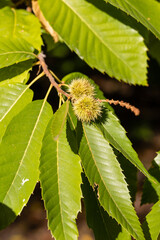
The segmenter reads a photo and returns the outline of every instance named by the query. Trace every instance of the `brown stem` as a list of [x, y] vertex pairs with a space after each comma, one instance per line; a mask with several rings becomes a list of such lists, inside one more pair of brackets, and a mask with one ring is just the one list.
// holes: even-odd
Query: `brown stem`
[[40, 65], [41, 65], [44, 72], [49, 79], [52, 85], [57, 89], [58, 93], [60, 93], [64, 95], [68, 98], [72, 97], [69, 95], [71, 94], [69, 94], [62, 90], [56, 82], [54, 78], [49, 71], [48, 68], [47, 64], [46, 64], [44, 59], [45, 55], [42, 53], [41, 52], [38, 56], [39, 62], [40, 60]]
[[120, 105], [122, 107], [126, 107], [124, 108], [130, 109], [137, 117], [140, 113], [140, 110], [137, 108], [133, 106], [128, 103], [122, 101], [116, 100], [110, 99], [112, 100], [106, 99], [104, 100], [98, 99], [99, 102], [108, 102], [109, 104]]

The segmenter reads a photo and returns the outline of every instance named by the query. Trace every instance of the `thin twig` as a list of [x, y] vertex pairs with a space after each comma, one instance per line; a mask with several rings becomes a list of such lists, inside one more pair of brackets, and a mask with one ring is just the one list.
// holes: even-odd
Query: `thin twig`
[[112, 100], [107, 99], [103, 100], [99, 99], [96, 99], [100, 102], [108, 102], [109, 104], [120, 105], [122, 107], [126, 107], [124, 108], [130, 109], [137, 117], [140, 113], [140, 110], [134, 106], [133, 106], [128, 103], [122, 101], [116, 100], [110, 99]]
[[46, 65], [44, 58], [46, 56], [42, 53], [41, 52], [38, 56], [39, 62], [40, 60], [40, 65], [41, 65], [44, 72], [49, 79], [52, 85], [57, 89], [58, 93], [60, 93], [64, 95], [68, 98], [72, 97], [69, 95], [71, 94], [69, 94], [62, 90], [56, 82], [54, 78], [51, 74], [49, 70], [48, 69], [47, 63]]
[[50, 70], [49, 70], [53, 77], [60, 83], [61, 83], [61, 81], [55, 74], [55, 73]]

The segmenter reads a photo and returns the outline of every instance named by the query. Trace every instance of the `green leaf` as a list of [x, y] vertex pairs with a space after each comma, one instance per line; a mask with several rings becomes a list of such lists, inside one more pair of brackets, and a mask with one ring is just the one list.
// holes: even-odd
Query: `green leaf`
[[1, 82], [0, 85], [0, 143], [4, 134], [7, 127], [7, 126], [14, 116], [18, 114], [26, 105], [32, 101], [33, 93], [30, 89], [27, 88], [27, 86], [19, 83], [11, 84], [12, 83]]
[[[33, 47], [40, 51], [42, 43], [41, 34], [41, 26], [37, 18], [32, 14], [24, 10], [16, 10], [12, 8], [6, 7], [0, 10], [0, 19], [4, 20], [0, 22], [0, 34], [2, 38], [0, 42], [0, 67], [4, 69], [0, 69], [0, 81], [5, 80], [11, 79], [16, 82], [26, 82], [28, 79], [28, 73], [32, 66], [33, 60], [25, 61], [24, 60], [36, 57], [32, 55], [29, 57], [27, 53], [23, 52], [26, 51], [33, 52]], [[22, 57], [22, 60], [17, 60], [16, 56]], [[15, 59], [15, 61], [8, 64], [11, 59]], [[13, 64], [20, 61], [24, 61], [19, 64]], [[28, 57], [24, 59], [24, 53]], [[19, 50], [22, 52], [19, 54]], [[20, 46], [17, 45], [20, 44]]]
[[160, 152], [158, 152], [156, 157], [153, 162], [153, 164], [155, 167], [155, 172], [153, 171], [155, 175], [155, 179], [159, 180], [158, 181], [154, 183], [155, 182], [151, 182], [152, 186], [156, 191], [156, 192], [160, 199]]
[[159, 225], [160, 221], [160, 199], [152, 208], [152, 209], [149, 214], [148, 214], [146, 218], [147, 220], [150, 231], [150, 232], [152, 239], [152, 240], [156, 240], [160, 238], [157, 237], [160, 236], [160, 229]]
[[141, 204], [150, 203], [156, 203], [154, 202], [158, 201], [158, 196], [160, 199], [160, 153], [159, 151], [156, 157], [152, 163], [152, 165], [150, 169], [149, 170], [150, 175], [151, 175], [157, 180], [155, 184], [154, 182], [147, 180], [149, 179], [145, 179], [145, 182], [143, 188], [143, 193], [142, 197]]
[[158, 200], [158, 196], [154, 187], [152, 187], [152, 184], [148, 181], [150, 180], [145, 180], [145, 182], [143, 186], [143, 192], [141, 200], [141, 205], [149, 203], [156, 203]]
[[12, 120], [8, 126], [0, 146], [0, 202], [13, 210], [16, 214], [20, 214], [21, 210], [26, 204], [39, 178], [39, 172], [38, 168], [39, 164], [40, 152], [42, 143], [42, 139], [47, 125], [52, 115], [52, 111], [51, 107], [48, 103], [41, 100], [37, 100], [29, 104], [16, 116]]
[[155, 159], [156, 164], [160, 167], [160, 150], [157, 154], [156, 158]]
[[61, 106], [61, 107], [54, 115], [48, 126], [43, 140], [43, 144], [41, 153], [40, 170], [40, 180], [42, 188], [42, 194], [47, 212], [49, 223], [49, 227], [54, 237], [59, 240], [77, 240], [78, 233], [75, 220], [80, 209], [81, 189], [80, 191], [81, 177], [81, 169], [79, 156], [72, 152], [67, 138], [66, 128], [66, 124], [68, 109], [68, 101]]
[[153, 240], [151, 238], [149, 229], [147, 221], [145, 221], [147, 220], [143, 221], [142, 226], [143, 232], [146, 240]]
[[13, 8], [12, 8], [7, 7], [0, 10], [0, 19], [3, 19], [3, 21], [0, 21], [0, 36], [2, 36], [8, 38], [22, 38], [28, 42], [36, 49], [40, 51], [41, 50], [41, 46], [43, 43], [41, 37], [41, 27], [40, 23], [36, 17], [31, 13], [30, 13], [25, 10], [17, 10]]
[[136, 201], [135, 200], [135, 198], [137, 190], [137, 169], [133, 164], [132, 165], [130, 161], [126, 161], [126, 158], [120, 153], [114, 149], [114, 153], [115, 153], [119, 162], [125, 176], [125, 179], [128, 185], [128, 187], [131, 197], [132, 202]]
[[158, 194], [160, 198], [160, 196], [160, 169], [158, 165], [157, 165], [155, 161], [153, 161], [152, 164], [151, 169], [150, 167], [149, 172], [159, 183], [155, 184], [152, 183], [147, 179], [146, 178], [143, 186], [143, 192], [141, 202], [141, 206], [142, 204], [151, 203], [156, 203], [158, 200]]
[[159, 25], [160, 19], [160, 14], [159, 16], [160, 10], [160, 4], [154, 0], [143, 0], [139, 1], [135, 0], [106, 0], [106, 2], [108, 2], [124, 11], [128, 14], [129, 14], [133, 17], [138, 21], [139, 21], [158, 37], [160, 40], [160, 23]]
[[150, 34], [149, 37], [149, 42], [147, 44], [149, 50], [149, 54], [159, 63], [160, 66], [160, 54], [159, 56], [160, 48], [160, 40], [155, 37], [154, 35]]
[[17, 64], [14, 64], [8, 67], [1, 68], [0, 71], [0, 81], [9, 80], [11, 80], [13, 84], [15, 82], [26, 83], [29, 77], [29, 72], [31, 69], [32, 68], [33, 60], [26, 60], [28, 61], [21, 62]]
[[158, 200], [158, 196], [155, 189], [154, 188], [148, 179], [145, 179], [145, 181], [143, 187], [143, 192], [141, 200], [141, 205], [149, 203], [156, 203]]
[[114, 154], [112, 149], [109, 144], [103, 136], [99, 129], [92, 125], [83, 124], [83, 136], [80, 144], [80, 148], [79, 152], [86, 175], [91, 185], [98, 185], [98, 190], [99, 200], [104, 209], [108, 212], [108, 214], [117, 220], [132, 236], [138, 240], [144, 239], [143, 235], [138, 218], [132, 205], [126, 183], [119, 164]]
[[112, 145], [119, 151], [133, 164], [146, 176], [153, 182], [155, 180], [147, 171], [139, 159], [137, 154], [133, 148], [131, 143], [129, 139], [127, 138], [126, 133], [124, 129], [121, 125], [118, 119], [111, 111], [107, 111], [106, 114], [107, 115], [105, 121], [97, 125], [103, 134], [103, 135], [108, 142]]
[[53, 28], [62, 38], [69, 47], [73, 50], [92, 67], [96, 68], [102, 72], [107, 72], [110, 76], [129, 83], [146, 85], [147, 59], [146, 48], [143, 42], [143, 38], [132, 28], [124, 24], [114, 17], [115, 13], [115, 9], [113, 7], [106, 5], [103, 1], [95, 0], [86, 1], [82, 0], [77, 1], [73, 0], [39, 0], [40, 7], [45, 17], [49, 22]]
[[[54, 41], [52, 36], [43, 29], [42, 31], [43, 31], [42, 37], [46, 46], [46, 50], [47, 52], [54, 51], [54, 49], [56, 49], [60, 46], [65, 45], [63, 42], [62, 44], [59, 40], [56, 44]], [[62, 52], [62, 55], [64, 58], [63, 54]], [[55, 55], [54, 57], [56, 57]]]
[[81, 187], [82, 189], [84, 199], [86, 215], [88, 226], [93, 229], [95, 237], [96, 240], [104, 240], [108, 239], [111, 240], [115, 240], [119, 233], [121, 229], [120, 225], [112, 218], [108, 215], [108, 214], [99, 203], [98, 199], [97, 198], [97, 193], [96, 188], [94, 189], [91, 187], [86, 177], [83, 172], [82, 177], [83, 183]]
[[77, 118], [74, 113], [73, 108], [70, 102], [69, 107], [67, 119], [67, 138], [69, 142], [70, 146], [72, 150], [75, 154], [78, 154], [79, 144], [79, 139], [81, 139], [81, 136], [78, 136], [77, 131], [77, 126], [79, 122], [78, 122]]
[[23, 39], [15, 38], [11, 39], [3, 37], [1, 37], [0, 40], [0, 68], [6, 67], [16, 63], [24, 61], [30, 59], [35, 59], [36, 57], [36, 55], [32, 52], [34, 52], [34, 48], [27, 42]]
[[0, 219], [0, 230], [4, 229], [6, 227], [13, 221], [16, 219], [16, 216], [14, 212], [9, 208], [5, 205], [1, 203], [0, 204], [0, 214], [1, 212]]
[[131, 240], [131, 236], [123, 227], [122, 231], [121, 231], [116, 239], [117, 240]]

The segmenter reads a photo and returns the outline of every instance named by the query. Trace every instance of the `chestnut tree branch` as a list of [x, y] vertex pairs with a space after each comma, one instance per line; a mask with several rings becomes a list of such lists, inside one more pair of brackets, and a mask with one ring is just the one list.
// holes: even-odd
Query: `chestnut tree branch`
[[41, 65], [43, 70], [45, 74], [48, 78], [53, 86], [57, 89], [58, 93], [60, 93], [64, 95], [68, 98], [72, 97], [70, 96], [71, 95], [62, 90], [59, 86], [50, 72], [46, 63], [45, 62], [44, 57], [45, 59], [45, 55], [42, 53], [41, 52], [38, 56], [39, 62], [40, 60], [40, 65]]

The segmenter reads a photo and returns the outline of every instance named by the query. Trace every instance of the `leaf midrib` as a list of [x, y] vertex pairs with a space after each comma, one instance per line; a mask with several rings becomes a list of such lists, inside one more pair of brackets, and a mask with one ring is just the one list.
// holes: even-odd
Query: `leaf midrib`
[[2, 121], [11, 110], [22, 96], [28, 89], [28, 87], [26, 87], [19, 96], [9, 108], [0, 120], [0, 124]]
[[19, 166], [17, 170], [14, 178], [4, 198], [3, 202], [5, 202], [5, 200], [11, 189], [16, 179], [20, 169], [22, 165], [26, 155], [31, 142], [33, 137], [38, 124], [40, 118], [46, 102], [44, 100], [41, 108], [37, 119], [34, 127], [28, 142], [27, 146], [25, 150], [22, 158], [20, 162]]
[[[37, 57], [33, 52], [19, 51], [14, 51], [12, 52], [4, 52], [0, 53], [0, 56], [3, 55], [13, 54], [16, 53], [20, 54], [25, 53], [25, 54], [34, 55], [32, 56]], [[4, 50], [3, 51], [5, 50], [1, 49], [0, 50]]]
[[[90, 144], [89, 143], [85, 130], [83, 124], [82, 124], [84, 132], [88, 145], [90, 151], [93, 159], [95, 163], [95, 165], [99, 174], [99, 175], [101, 179], [101, 180], [106, 188], [106, 191], [107, 189], [109, 196], [110, 194], [110, 197], [121, 214], [127, 223], [131, 228], [135, 234], [138, 238], [139, 240], [139, 237], [135, 231], [130, 224], [129, 222], [128, 224], [128, 222], [123, 214], [117, 205], [118, 204], [114, 202], [116, 201], [111, 197], [110, 190], [109, 192], [108, 188], [105, 183], [102, 177], [101, 176], [100, 171], [99, 173], [99, 168], [97, 166], [96, 161], [92, 153]], [[127, 231], [129, 230], [125, 228]], [[129, 232], [128, 232], [129, 234], [131, 233]]]
[[[123, 152], [124, 154], [127, 158], [128, 160], [132, 161], [132, 164], [134, 161], [134, 165], [139, 167], [141, 170], [141, 172], [147, 176], [148, 177], [149, 177], [147, 173], [147, 172], [144, 171], [141, 167], [142, 166], [139, 166], [139, 164], [135, 162], [133, 158], [131, 157], [130, 156], [127, 152], [126, 154], [126, 151], [124, 151], [120, 144], [119, 145], [115, 139], [108, 131], [105, 127], [104, 123], [103, 125], [104, 129], [107, 131], [108, 135], [112, 138], [114, 142], [116, 142], [115, 144], [114, 144], [109, 141], [109, 143], [115, 147], [117, 150], [116, 143], [118, 145], [121, 150], [122, 154]], [[103, 135], [104, 137], [104, 134]]]
[[62, 225], [63, 231], [62, 232], [66, 240], [67, 240], [66, 235], [64, 224], [64, 220], [62, 212], [62, 205], [61, 198], [60, 187], [59, 178], [60, 180], [59, 175], [59, 163], [58, 165], [59, 161], [58, 162], [59, 158], [59, 153], [58, 155], [59, 151], [58, 150], [59, 150], [58, 146], [59, 142], [59, 138], [56, 142], [57, 142], [57, 177], [58, 185], [58, 189], [59, 203], [60, 213]]
[[84, 24], [85, 22], [86, 27], [87, 25], [90, 30], [91, 30], [92, 34], [97, 36], [97, 39], [100, 39], [98, 40], [105, 45], [103, 46], [106, 46], [110, 51], [111, 53], [112, 51], [113, 55], [114, 55], [122, 62], [123, 62], [124, 65], [128, 67], [128, 70], [129, 68], [131, 72], [138, 78], [139, 78], [139, 74], [138, 76], [135, 71], [127, 64], [127, 60], [126, 63], [123, 58], [120, 57], [122, 56], [117, 55], [115, 51], [114, 52], [112, 48], [109, 47], [111, 46], [104, 44], [107, 43], [108, 42], [104, 42], [103, 39], [100, 38], [99, 35], [97, 35], [97, 33], [93, 31], [93, 30], [90, 26], [84, 19], [85, 18], [81, 18], [81, 14], [80, 16], [76, 10], [75, 12], [75, 8], [74, 10], [70, 5], [63, 1], [69, 9], [73, 9], [72, 10], [76, 15], [77, 13], [77, 15]]
[[[62, 222], [63, 234], [66, 240], [67, 240], [65, 229], [64, 224], [65, 221], [63, 217], [62, 210], [61, 196], [60, 189], [60, 185], [59, 178], [60, 180], [59, 174], [60, 176], [59, 172], [60, 172], [59, 168], [60, 170], [59, 165], [59, 153], [58, 155], [59, 151], [58, 152], [59, 148], [59, 136], [57, 140], [56, 139], [57, 145], [57, 174], [58, 190], [59, 202], [60, 214]], [[68, 110], [69, 106], [69, 102], [65, 103], [67, 104], [63, 120], [60, 128], [59, 135], [60, 135], [63, 129], [67, 115]], [[54, 142], [54, 139], [53, 140]]]

